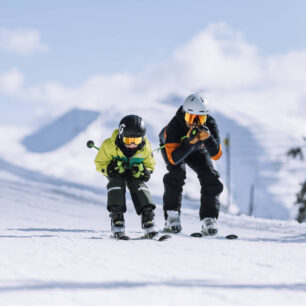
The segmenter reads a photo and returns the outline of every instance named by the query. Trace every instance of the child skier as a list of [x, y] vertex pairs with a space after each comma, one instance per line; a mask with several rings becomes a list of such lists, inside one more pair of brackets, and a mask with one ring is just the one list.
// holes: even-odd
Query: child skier
[[95, 161], [97, 171], [102, 172], [108, 179], [107, 189], [108, 193], [107, 208], [110, 212], [111, 222], [111, 230], [115, 239], [129, 239], [125, 234], [125, 229], [124, 214], [126, 211], [126, 203], [125, 194], [127, 186], [130, 191], [132, 200], [135, 208], [138, 215], [141, 215], [141, 225], [145, 232], [145, 237], [151, 238], [157, 235], [154, 222], [154, 212], [155, 207], [148, 188], [145, 183], [150, 179], [150, 175], [153, 171], [155, 162], [151, 149], [151, 146], [146, 136], [146, 129], [145, 124], [142, 118], [136, 115], [129, 115], [122, 118], [119, 125], [119, 129], [115, 129], [111, 137], [107, 139], [103, 142], [97, 155]]

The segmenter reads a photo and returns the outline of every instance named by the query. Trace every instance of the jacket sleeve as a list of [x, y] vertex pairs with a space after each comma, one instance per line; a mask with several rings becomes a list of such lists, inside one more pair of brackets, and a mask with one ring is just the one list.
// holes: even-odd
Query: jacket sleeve
[[102, 144], [95, 159], [96, 169], [98, 172], [102, 172], [106, 177], [107, 175], [107, 168], [108, 164], [112, 161], [113, 157], [110, 152], [111, 147], [111, 143], [110, 139], [106, 139]]
[[222, 156], [222, 149], [220, 141], [219, 132], [217, 124], [214, 118], [212, 117], [211, 116], [207, 125], [210, 131], [211, 135], [209, 138], [204, 141], [204, 143], [205, 147], [212, 159], [217, 160]]
[[165, 145], [165, 149], [167, 157], [168, 160], [171, 164], [176, 165], [180, 163], [186, 159], [195, 149], [195, 147], [187, 142], [181, 142], [181, 138], [178, 138], [176, 129], [170, 123], [166, 129], [165, 129], [164, 133]]
[[175, 166], [176, 165], [180, 163], [186, 159], [196, 148], [196, 146], [190, 144], [186, 141], [187, 142], [183, 142], [173, 151], [172, 156], [172, 162]]
[[146, 142], [145, 153], [146, 153], [145, 158], [143, 162], [144, 166], [150, 171], [153, 172], [154, 170], [155, 163], [156, 163], [153, 155], [150, 142], [146, 138]]

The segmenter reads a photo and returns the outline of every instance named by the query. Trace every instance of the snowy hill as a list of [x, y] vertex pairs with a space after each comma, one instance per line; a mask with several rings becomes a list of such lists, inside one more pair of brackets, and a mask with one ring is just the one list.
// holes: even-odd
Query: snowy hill
[[[1, 305], [10, 306], [62, 305], [69, 306], [86, 305], [90, 306], [101, 305], [166, 305], [234, 305], [267, 305], [271, 306], [304, 305], [306, 297], [306, 268], [305, 264], [306, 242], [306, 224], [282, 221], [272, 221], [247, 217], [237, 217], [221, 214], [219, 222], [220, 234], [235, 233], [239, 235], [239, 240], [192, 238], [187, 235], [200, 228], [196, 210], [191, 203], [187, 203], [182, 217], [183, 233], [165, 242], [149, 241], [115, 241], [108, 238], [110, 225], [108, 214], [105, 207], [106, 195], [101, 189], [57, 179], [13, 165], [1, 160], [0, 182], [1, 198], [0, 213], [2, 221], [0, 226], [2, 247], [0, 254], [0, 287]], [[133, 237], [141, 235], [140, 221], [129, 199], [126, 217], [127, 233]], [[164, 226], [161, 207], [161, 197], [154, 198], [158, 206], [156, 220], [158, 227]]]

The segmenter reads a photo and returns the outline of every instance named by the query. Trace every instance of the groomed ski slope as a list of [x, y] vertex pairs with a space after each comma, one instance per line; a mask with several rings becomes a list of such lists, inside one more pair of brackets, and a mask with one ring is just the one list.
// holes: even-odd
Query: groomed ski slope
[[[109, 218], [105, 206], [106, 196], [103, 188], [97, 189], [36, 175], [32, 172], [12, 171], [16, 174], [1, 170], [0, 175], [0, 212], [1, 220], [0, 285], [0, 306], [13, 306], [58, 305], [62, 306], [153, 305], [211, 305], [230, 305], [234, 306], [245, 305], [305, 305], [306, 295], [306, 224], [299, 225], [295, 222], [277, 221], [221, 214], [219, 221], [221, 235], [235, 233], [239, 235], [239, 240], [191, 238], [186, 235], [200, 228], [196, 210], [191, 208], [182, 209], [183, 234], [164, 242], [150, 241], [117, 241], [109, 239]], [[129, 210], [126, 215], [127, 233], [134, 238], [141, 235], [140, 220], [134, 211], [132, 204], [128, 199]], [[156, 221], [159, 228], [163, 227], [163, 222], [160, 197], [155, 199], [158, 205]], [[10, 169], [2, 160], [2, 168]]]

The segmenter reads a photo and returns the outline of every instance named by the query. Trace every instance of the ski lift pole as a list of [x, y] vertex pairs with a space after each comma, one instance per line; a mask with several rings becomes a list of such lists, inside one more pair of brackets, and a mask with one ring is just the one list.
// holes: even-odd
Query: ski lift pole
[[250, 188], [250, 197], [249, 210], [249, 214], [247, 215], [252, 216], [253, 216], [254, 208], [254, 197], [255, 187], [253, 183]]

